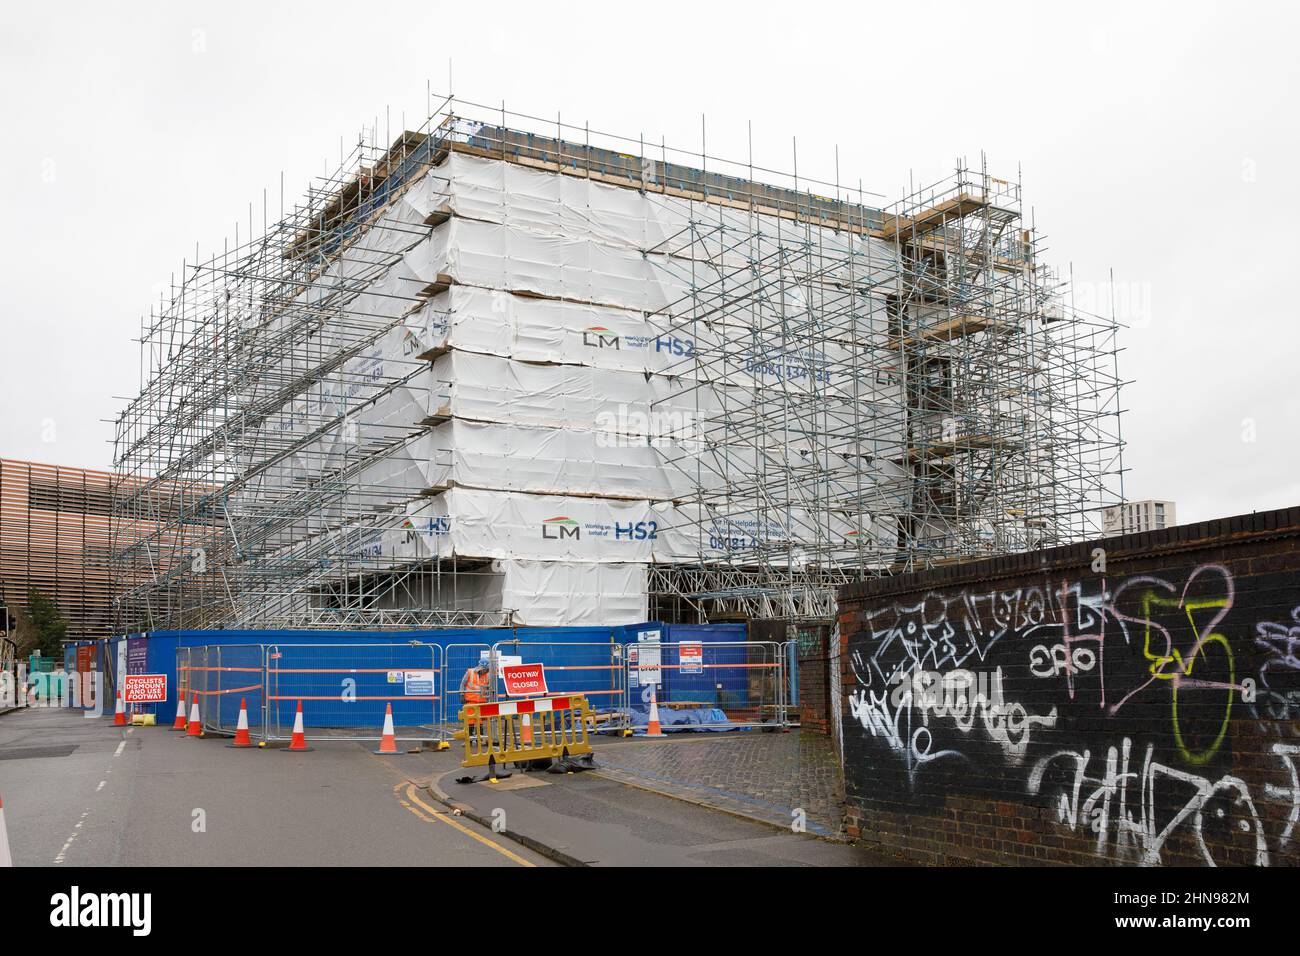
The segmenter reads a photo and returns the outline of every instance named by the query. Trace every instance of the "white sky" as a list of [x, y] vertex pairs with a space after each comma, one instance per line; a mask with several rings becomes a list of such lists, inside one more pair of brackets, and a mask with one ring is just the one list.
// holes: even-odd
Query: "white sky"
[[695, 148], [705, 115], [709, 154], [745, 158], [747, 121], [753, 120], [756, 163], [787, 169], [795, 136], [801, 173], [832, 180], [837, 144], [842, 178], [897, 199], [913, 176], [928, 183], [984, 150], [995, 175], [1022, 177], [1052, 264], [1073, 271], [1083, 294], [1098, 293], [1112, 268], [1133, 329], [1122, 336], [1121, 375], [1136, 382], [1124, 391], [1128, 497], [1175, 499], [1182, 522], [1300, 504], [1297, 379], [1300, 351], [1294, 268], [1300, 251], [1300, 56], [1296, 55], [1297, 7], [1278, 4], [863, 4], [596, 4], [585, 17], [577, 4], [425, 3], [56, 3], [8, 5], [0, 16], [0, 131], [0, 456], [100, 468], [111, 466], [112, 419], [138, 387], [137, 322], [184, 256], [216, 249], [267, 188], [277, 209], [281, 170], [294, 197], [363, 126], [423, 118], [426, 82], [445, 93], [450, 55], [457, 96], [600, 128]]

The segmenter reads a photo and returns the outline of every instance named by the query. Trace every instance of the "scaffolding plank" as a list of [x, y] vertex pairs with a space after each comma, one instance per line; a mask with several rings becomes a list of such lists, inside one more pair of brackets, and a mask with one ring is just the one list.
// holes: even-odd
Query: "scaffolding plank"
[[[959, 315], [939, 324], [926, 327], [917, 334], [907, 335], [903, 340], [908, 346], [915, 346], [922, 343], [940, 341], [949, 342], [981, 332], [1011, 333], [1018, 330], [1018, 325], [1014, 322], [977, 315]], [[896, 336], [889, 339], [889, 348], [896, 349], [901, 341]]]
[[885, 215], [880, 231], [881, 236], [888, 239], [899, 238], [905, 234], [910, 237], [931, 232], [947, 222], [988, 207], [989, 203], [985, 198], [966, 192], [962, 192], [933, 206], [921, 210], [909, 216]]

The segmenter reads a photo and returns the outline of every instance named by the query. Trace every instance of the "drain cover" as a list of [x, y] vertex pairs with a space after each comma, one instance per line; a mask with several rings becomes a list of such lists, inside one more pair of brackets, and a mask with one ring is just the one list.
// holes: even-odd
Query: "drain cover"
[[77, 745], [60, 745], [58, 746], [0, 749], [0, 760], [63, 757], [70, 755], [77, 749]]

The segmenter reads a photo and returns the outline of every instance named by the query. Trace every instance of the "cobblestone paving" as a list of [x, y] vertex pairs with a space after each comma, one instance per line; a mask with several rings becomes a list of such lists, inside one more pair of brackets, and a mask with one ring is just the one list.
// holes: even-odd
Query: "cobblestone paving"
[[846, 839], [841, 815], [842, 778], [830, 737], [794, 731], [787, 733], [743, 733], [723, 735], [673, 735], [660, 740], [637, 739], [596, 743], [596, 761], [602, 773], [616, 780], [653, 789], [719, 809], [741, 813], [783, 826], [790, 826], [797, 807], [807, 812], [807, 832], [832, 839]]

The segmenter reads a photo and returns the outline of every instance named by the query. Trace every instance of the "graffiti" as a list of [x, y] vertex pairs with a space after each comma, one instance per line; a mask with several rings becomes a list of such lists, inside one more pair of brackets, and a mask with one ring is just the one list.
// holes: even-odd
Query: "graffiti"
[[959, 669], [944, 674], [922, 670], [906, 676], [897, 670], [892, 681], [896, 686], [888, 695], [875, 691], [850, 693], [850, 712], [868, 732], [887, 741], [894, 750], [908, 758], [910, 771], [921, 764], [945, 757], [964, 757], [960, 748], [934, 750], [935, 734], [930, 721], [947, 717], [953, 730], [968, 736], [978, 725], [987, 739], [999, 747], [1008, 762], [1014, 765], [1023, 761], [1035, 728], [1051, 728], [1056, 722], [1056, 709], [1045, 715], [1034, 715], [1018, 702], [1006, 702], [1003, 692], [1001, 669], [989, 675]]
[[897, 704], [891, 703], [888, 691], [852, 691], [849, 700], [851, 716], [869, 733], [885, 742], [892, 752], [904, 760], [909, 778], [914, 782], [916, 770], [925, 763], [945, 757], [962, 758], [961, 752], [956, 750], [933, 750], [933, 737], [925, 726], [913, 728], [910, 698], [906, 695]]
[[1300, 773], [1297, 769], [1295, 759], [1300, 753], [1300, 745], [1287, 745], [1274, 743], [1272, 750], [1284, 763], [1289, 775], [1289, 787], [1283, 787], [1272, 784], [1266, 784], [1266, 793], [1269, 798], [1280, 801], [1289, 801], [1290, 808], [1285, 828], [1282, 833], [1279, 843], [1282, 848], [1287, 846], [1297, 824], [1300, 820]]
[[[1267, 863], [1295, 854], [1300, 815], [1299, 743], [1300, 727], [1280, 723], [1300, 718], [1300, 605], [1282, 622], [1250, 611], [1260, 596], [1295, 587], [1292, 576], [1256, 576], [1242, 597], [1227, 565], [1206, 562], [1177, 572], [1111, 577], [1087, 574], [1020, 579], [1011, 587], [938, 591], [861, 608], [849, 637], [845, 758], [870, 768], [866, 786], [917, 808], [940, 806], [950, 793], [1012, 793], [1051, 808], [1058, 824], [1073, 833], [1088, 834], [1098, 856], [1119, 861], [1156, 865], [1167, 859]], [[1283, 740], [1242, 763], [1234, 757], [1233, 742], [1253, 716]]]
[[[1101, 776], [1090, 775], [1091, 752], [1060, 751], [1044, 758], [1035, 765], [1028, 779], [1028, 793], [1038, 795], [1046, 772], [1058, 761], [1072, 768], [1057, 803], [1059, 820], [1072, 830], [1085, 828], [1096, 834], [1097, 854], [1123, 861], [1151, 865], [1160, 864], [1163, 846], [1178, 834], [1192, 840], [1207, 865], [1218, 865], [1211, 847], [1240, 844], [1257, 865], [1269, 864], [1268, 840], [1246, 783], [1228, 774], [1214, 780], [1169, 767], [1153, 760], [1154, 747], [1148, 744], [1140, 770], [1131, 770], [1132, 740], [1124, 738], [1121, 748], [1109, 747]], [[1206, 842], [1206, 826], [1216, 828], [1215, 840]], [[1163, 818], [1158, 811], [1161, 807], [1168, 808]]]
[[960, 670], [945, 673], [921, 671], [911, 675], [910, 688], [900, 679], [891, 697], [896, 708], [910, 702], [928, 730], [932, 718], [951, 718], [954, 728], [962, 734], [969, 734], [979, 719], [987, 738], [1000, 746], [1009, 762], [1019, 763], [1027, 749], [1034, 727], [1052, 727], [1056, 718], [1055, 708], [1045, 716], [1031, 715], [1021, 703], [1005, 701], [1002, 688], [1002, 675], [999, 667], [991, 674]]
[[[1176, 746], [1188, 764], [1203, 765], [1216, 754], [1227, 732], [1235, 692], [1243, 689], [1235, 681], [1232, 646], [1224, 635], [1214, 631], [1233, 607], [1234, 589], [1231, 574], [1220, 565], [1206, 565], [1193, 570], [1179, 594], [1172, 583], [1156, 577], [1137, 577], [1117, 587], [1111, 609], [1120, 625], [1140, 625], [1142, 629], [1142, 652], [1151, 676], [1111, 707], [1116, 713], [1129, 699], [1160, 681], [1168, 681], [1171, 725]], [[1218, 717], [1218, 725], [1210, 724], [1213, 739], [1196, 741], [1185, 731], [1179, 717], [1180, 691], [1185, 702], [1191, 695], [1208, 710]], [[1137, 592], [1142, 616], [1134, 617], [1119, 609], [1126, 594]], [[1181, 643], [1173, 626], [1186, 617], [1189, 640]], [[1208, 579], [1211, 594], [1195, 598], [1195, 586]], [[1197, 673], [1192, 673], [1199, 659], [1202, 665]]]
[[1300, 716], [1300, 617], [1300, 605], [1291, 611], [1291, 623], [1263, 622], [1257, 623], [1254, 643], [1261, 652], [1261, 661], [1258, 668], [1258, 688], [1253, 712], [1256, 717], [1264, 716], [1271, 720], [1293, 720]]
[[1097, 661], [1097, 653], [1088, 647], [1079, 646], [1071, 651], [1063, 642], [1051, 646], [1039, 644], [1033, 647], [1030, 653], [1030, 671], [1035, 677], [1044, 678], [1057, 677], [1072, 668], [1074, 672], [1087, 672], [1092, 670]]

